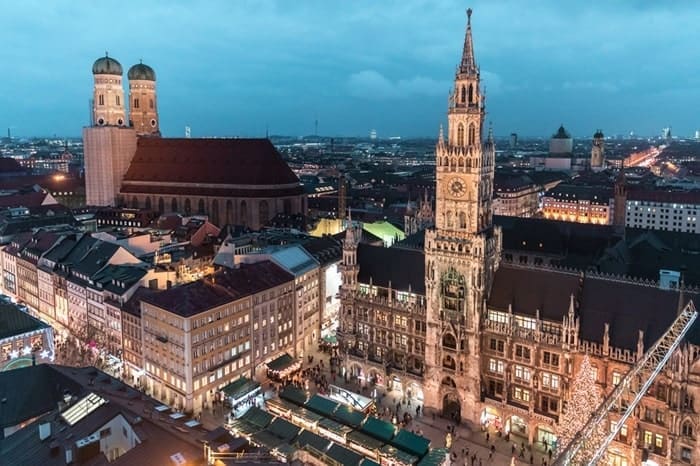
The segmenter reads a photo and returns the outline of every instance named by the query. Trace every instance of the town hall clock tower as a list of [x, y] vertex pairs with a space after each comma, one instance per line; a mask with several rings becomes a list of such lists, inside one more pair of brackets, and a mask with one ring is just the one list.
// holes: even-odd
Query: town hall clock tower
[[467, 28], [462, 56], [448, 100], [448, 125], [446, 139], [442, 127], [436, 149], [436, 227], [425, 232], [426, 296], [428, 303], [424, 394], [426, 406], [436, 408], [452, 419], [466, 419], [476, 422], [480, 411], [480, 400], [479, 331], [486, 300], [500, 256], [501, 231], [493, 225], [493, 192], [495, 149], [490, 129], [486, 142], [482, 142], [485, 107], [485, 99], [480, 89], [480, 74], [474, 58], [471, 24], [471, 8], [467, 12]]

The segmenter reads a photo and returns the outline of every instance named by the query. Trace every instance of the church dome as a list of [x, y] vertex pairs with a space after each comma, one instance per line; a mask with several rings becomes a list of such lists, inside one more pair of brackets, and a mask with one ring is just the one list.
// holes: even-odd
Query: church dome
[[149, 66], [142, 63], [134, 65], [128, 70], [128, 80], [143, 80], [154, 81], [156, 80], [155, 71]]
[[106, 55], [98, 59], [94, 63], [92, 69], [92, 74], [109, 74], [122, 76], [123, 70], [121, 64], [116, 60]]

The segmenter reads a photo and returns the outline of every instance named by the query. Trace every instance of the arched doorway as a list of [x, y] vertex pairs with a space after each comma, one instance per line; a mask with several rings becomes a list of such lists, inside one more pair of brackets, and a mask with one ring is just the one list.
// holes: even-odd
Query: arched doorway
[[385, 380], [383, 376], [378, 371], [374, 369], [370, 369], [369, 372], [369, 383], [375, 385], [384, 386]]
[[500, 412], [498, 409], [491, 407], [487, 407], [483, 409], [480, 418], [480, 422], [483, 429], [490, 430], [498, 431], [503, 428], [502, 419]]
[[513, 415], [506, 421], [505, 430], [506, 433], [511, 433], [512, 435], [516, 435], [525, 439], [528, 439], [528, 429], [526, 421], [522, 418], [516, 415]]
[[456, 392], [450, 391], [443, 396], [442, 411], [442, 416], [458, 424], [461, 422], [461, 406], [459, 398]]
[[552, 449], [552, 451], [557, 451], [558, 442], [558, 438], [551, 427], [543, 425], [537, 425], [535, 443], [540, 445], [544, 447], [545, 451], [548, 449]]

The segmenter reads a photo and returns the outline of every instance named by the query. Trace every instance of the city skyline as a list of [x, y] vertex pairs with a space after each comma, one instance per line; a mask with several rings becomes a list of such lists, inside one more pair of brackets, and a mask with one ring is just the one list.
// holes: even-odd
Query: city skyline
[[[685, 50], [700, 37], [694, 27], [700, 14], [700, 8], [688, 1], [668, 7], [654, 4], [559, 8], [554, 2], [538, 2], [525, 8], [514, 2], [412, 2], [328, 6], [318, 1], [291, 6], [278, 2], [225, 4], [214, 3], [194, 9], [167, 3], [154, 8], [127, 2], [112, 10], [83, 3], [67, 6], [30, 3], [10, 6], [7, 15], [24, 18], [4, 29], [0, 37], [6, 45], [0, 57], [15, 68], [4, 76], [11, 91], [0, 96], [1, 126], [20, 136], [77, 135], [88, 122], [92, 62], [107, 50], [126, 69], [141, 59], [156, 70], [163, 134], [180, 137], [189, 125], [194, 136], [262, 136], [266, 134], [307, 135], [317, 132], [324, 135], [363, 136], [375, 128], [380, 136], [432, 137], [445, 120], [444, 106], [460, 45], [450, 38], [463, 34], [467, 15], [454, 13], [470, 6], [475, 10], [472, 26], [481, 39], [475, 51], [486, 93], [490, 119], [499, 137], [514, 132], [527, 136], [549, 136], [561, 122], [577, 137], [601, 128], [607, 134], [657, 135], [663, 126], [673, 126], [673, 134], [691, 136], [697, 127], [691, 105], [700, 95], [700, 81]], [[105, 28], [102, 19], [110, 17], [111, 28]]]

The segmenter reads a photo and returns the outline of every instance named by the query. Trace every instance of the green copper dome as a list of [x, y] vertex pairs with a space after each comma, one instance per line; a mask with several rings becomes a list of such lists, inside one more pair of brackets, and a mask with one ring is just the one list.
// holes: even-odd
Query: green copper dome
[[149, 66], [142, 63], [131, 66], [128, 72], [128, 80], [143, 80], [154, 81], [156, 80], [155, 71]]
[[116, 60], [106, 55], [98, 59], [94, 63], [92, 69], [92, 74], [108, 74], [121, 76], [123, 74], [123, 70], [121, 64]]

